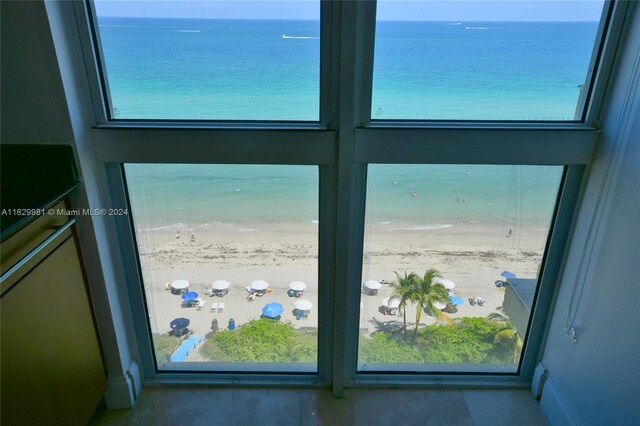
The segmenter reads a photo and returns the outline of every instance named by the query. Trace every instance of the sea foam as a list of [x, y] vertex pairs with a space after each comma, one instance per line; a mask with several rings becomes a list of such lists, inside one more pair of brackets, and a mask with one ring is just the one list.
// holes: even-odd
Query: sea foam
[[444, 229], [454, 226], [451, 224], [435, 224], [433, 225], [423, 225], [409, 226], [394, 228], [390, 230], [392, 231], [416, 231], [433, 230]]

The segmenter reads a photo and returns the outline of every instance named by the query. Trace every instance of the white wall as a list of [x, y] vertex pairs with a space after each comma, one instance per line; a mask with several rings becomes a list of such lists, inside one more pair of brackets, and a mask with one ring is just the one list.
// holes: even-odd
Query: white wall
[[[542, 392], [541, 407], [551, 424], [620, 425], [640, 424], [640, 80], [640, 7], [634, 7], [627, 28], [624, 53], [617, 61], [617, 70], [608, 90], [600, 143], [587, 183], [559, 292], [552, 315], [542, 361], [548, 372], [548, 378]], [[575, 344], [565, 330], [577, 273], [581, 273], [577, 289], [573, 296], [577, 339]], [[602, 200], [598, 208], [597, 199], [603, 185]], [[576, 309], [576, 303], [584, 282], [582, 297]], [[593, 254], [589, 265], [588, 257], [593, 243]], [[590, 235], [588, 230], [593, 220], [594, 228]], [[585, 262], [579, 264], [584, 252]]]

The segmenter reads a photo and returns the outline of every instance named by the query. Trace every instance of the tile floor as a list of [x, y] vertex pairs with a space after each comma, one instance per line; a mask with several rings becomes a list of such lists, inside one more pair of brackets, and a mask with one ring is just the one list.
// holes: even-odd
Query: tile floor
[[99, 408], [91, 420], [90, 425], [181, 425], [237, 425], [278, 426], [301, 425], [305, 426], [320, 425], [364, 425], [368, 426], [387, 425], [448, 425], [495, 426], [504, 425], [531, 426], [547, 424], [539, 409], [538, 404], [529, 390], [346, 390], [344, 399], [333, 399], [329, 390], [319, 389], [211, 389], [188, 387], [148, 387], [143, 389], [135, 408], [131, 410], [107, 411]]

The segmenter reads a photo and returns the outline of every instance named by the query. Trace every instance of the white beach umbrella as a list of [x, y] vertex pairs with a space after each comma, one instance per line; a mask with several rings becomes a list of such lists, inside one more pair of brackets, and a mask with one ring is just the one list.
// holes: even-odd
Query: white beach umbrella
[[392, 298], [388, 300], [386, 306], [393, 309], [396, 308], [398, 308], [400, 304], [400, 300], [396, 298]]
[[299, 300], [295, 302], [295, 308], [302, 311], [306, 311], [311, 309], [313, 305], [309, 300], [306, 300], [302, 299], [304, 300]]
[[258, 291], [265, 290], [269, 287], [269, 284], [266, 282], [262, 280], [257, 280], [251, 283], [251, 288]]
[[306, 290], [307, 286], [304, 282], [298, 281], [294, 281], [289, 284], [289, 288], [292, 290], [297, 291], [302, 291]]
[[440, 279], [438, 283], [442, 285], [446, 288], [444, 289], [450, 290], [454, 289], [456, 286], [454, 282], [450, 280], [444, 279]]
[[180, 290], [180, 289], [184, 289], [189, 287], [189, 283], [187, 280], [181, 279], [180, 280], [176, 280], [172, 282], [171, 287], [172, 285], [172, 288]]
[[230, 287], [230, 283], [228, 281], [224, 280], [218, 280], [214, 282], [213, 281], [212, 288], [214, 290], [224, 290], [229, 288]]
[[439, 302], [437, 302], [434, 303], [434, 307], [435, 307], [440, 310], [446, 308], [446, 303], [437, 301]]
[[364, 283], [364, 285], [365, 287], [373, 290], [377, 290], [381, 288], [382, 285], [377, 281], [373, 280], [369, 280]]

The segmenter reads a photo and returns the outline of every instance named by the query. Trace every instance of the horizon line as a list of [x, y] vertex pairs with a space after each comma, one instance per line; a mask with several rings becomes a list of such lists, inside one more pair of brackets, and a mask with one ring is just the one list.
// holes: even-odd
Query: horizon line
[[[205, 20], [240, 20], [263, 21], [312, 21], [319, 22], [321, 19], [305, 19], [301, 18], [297, 19], [287, 18], [225, 18], [203, 17], [177, 17], [155, 16], [123, 16], [104, 15], [100, 16], [97, 16], [98, 20], [102, 18], [114, 18], [137, 19], [182, 19]], [[527, 20], [443, 20], [436, 19], [432, 20], [421, 20], [415, 19], [411, 20], [401, 19], [387, 19], [383, 20], [376, 20], [376, 22], [440, 22], [453, 23], [476, 22], [494, 22], [529, 23], [533, 22], [556, 23], [574, 23], [578, 22], [591, 23], [598, 23], [602, 20]]]

